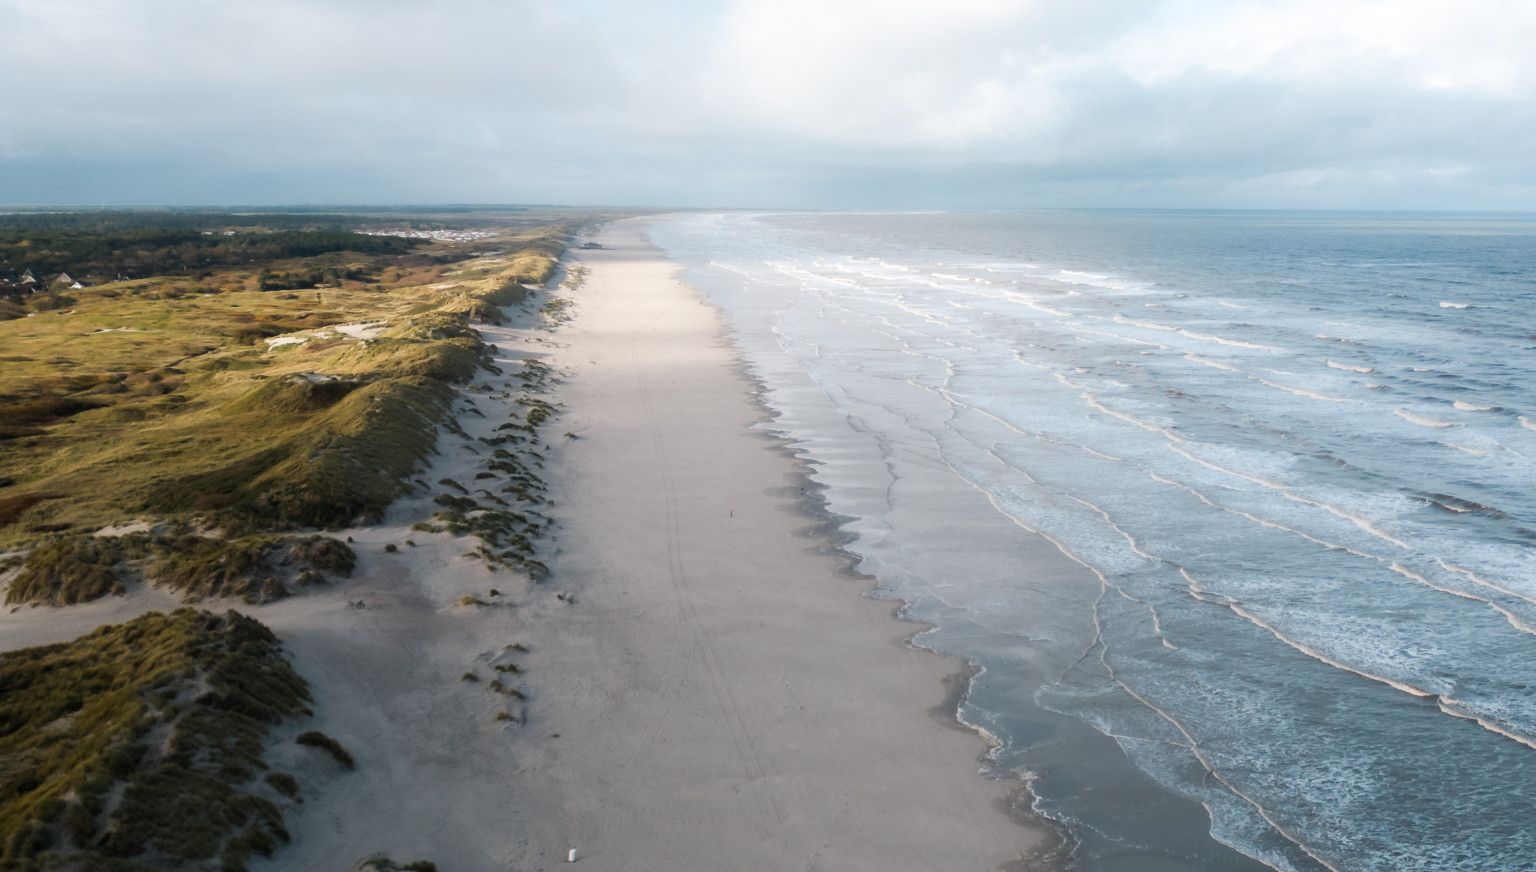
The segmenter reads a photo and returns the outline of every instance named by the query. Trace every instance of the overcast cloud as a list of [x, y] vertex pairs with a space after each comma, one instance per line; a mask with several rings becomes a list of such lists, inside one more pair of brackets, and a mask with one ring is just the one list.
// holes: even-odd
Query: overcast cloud
[[522, 202], [840, 207], [1153, 206], [1536, 209], [1536, 3], [1492, 0], [1276, 0], [1269, 2], [1082, 0], [733, 0], [729, 2], [407, 2], [403, 0], [206, 0], [0, 0], [0, 202], [41, 204]]

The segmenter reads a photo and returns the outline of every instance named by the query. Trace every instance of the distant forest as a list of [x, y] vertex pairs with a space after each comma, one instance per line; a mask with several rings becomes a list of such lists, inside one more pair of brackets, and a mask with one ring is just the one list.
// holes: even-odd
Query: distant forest
[[423, 223], [348, 215], [284, 214], [241, 215], [225, 213], [168, 212], [87, 212], [83, 213], [36, 213], [0, 215], [0, 277], [10, 277], [29, 269], [39, 278], [68, 271], [76, 278], [94, 276], [110, 280], [120, 274], [131, 278], [169, 274], [194, 274], [205, 270], [345, 251], [373, 254], [405, 253], [420, 245], [422, 240], [354, 233], [358, 227]]

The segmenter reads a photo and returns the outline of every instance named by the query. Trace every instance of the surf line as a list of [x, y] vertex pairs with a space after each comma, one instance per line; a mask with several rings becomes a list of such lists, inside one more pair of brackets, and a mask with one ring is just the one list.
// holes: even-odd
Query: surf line
[[[1423, 575], [1391, 559], [1318, 538], [1298, 529], [1217, 503], [1192, 487], [1154, 472], [1146, 471], [1154, 481], [1186, 491], [1207, 506], [1235, 515], [1258, 525], [1294, 535], [1326, 549], [1345, 553], [1357, 558], [1370, 560], [1379, 563], [1399, 575], [1435, 591], [1486, 605], [1498, 613], [1517, 630], [1536, 635], [1536, 627], [1526, 621], [1504, 606], [1486, 597], [1436, 584]], [[1434, 558], [1444, 569], [1463, 575], [1472, 583], [1531, 605], [1536, 605], [1536, 601], [1519, 593], [1489, 582], [1470, 570]]]
[[1171, 450], [1198, 464], [1214, 470], [1261, 486], [1279, 493], [1293, 501], [1318, 508], [1354, 524], [1374, 536], [1406, 550], [1410, 550], [1407, 544], [1375, 526], [1372, 522], [1328, 504], [1298, 495], [1284, 485], [1254, 476], [1248, 475], [1197, 457], [1177, 445], [1171, 442], [1166, 446]]
[[[1267, 631], [1279, 641], [1308, 657], [1340, 670], [1382, 684], [1419, 699], [1434, 701], [1438, 710], [1448, 715], [1473, 722], [1490, 732], [1536, 750], [1536, 741], [1519, 733], [1508, 727], [1493, 723], [1486, 718], [1459, 706], [1463, 704], [1405, 682], [1379, 675], [1346, 664], [1286, 636], [1275, 627], [1233, 601], [1220, 602], [1203, 598], [1201, 600], [1225, 607], [1254, 625]], [[1180, 572], [1193, 589], [1204, 590], [1187, 570], [1180, 566]]]
[[1108, 664], [1101, 620], [1099, 614], [1099, 602], [1110, 587], [1115, 587], [1100, 570], [1080, 557], [1058, 539], [1026, 523], [1002, 505], [994, 494], [944, 460], [956, 477], [983, 495], [997, 512], [1016, 526], [1049, 542], [1064, 556], [1088, 570], [1100, 583], [1099, 599], [1094, 603], [1093, 618], [1096, 636], [1073, 665], [1089, 656], [1096, 646], [1101, 650], [1100, 660], [1112, 681], [1149, 710], [1159, 715], [1184, 737], [1191, 753], [1207, 772], [1235, 796], [1247, 803], [1276, 832], [1317, 863], [1331, 872], [1342, 872], [1322, 857], [1309, 845], [1277, 821], [1269, 810], [1234, 784], [1209, 759], [1190, 730], [1170, 714], [1127, 685]]

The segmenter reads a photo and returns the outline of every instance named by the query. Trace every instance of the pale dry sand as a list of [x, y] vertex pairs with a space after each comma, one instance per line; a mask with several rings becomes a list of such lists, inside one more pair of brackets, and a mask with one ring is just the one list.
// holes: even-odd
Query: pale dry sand
[[[915, 627], [893, 619], [891, 605], [861, 596], [867, 582], [848, 574], [804, 511], [802, 467], [752, 426], [764, 417], [713, 307], [675, 278], [675, 267], [644, 242], [642, 220], [608, 225], [599, 250], [580, 254], [590, 271], [559, 331], [481, 326], [510, 375], [520, 357], [543, 356], [566, 375], [554, 393], [565, 414], [546, 428], [557, 529], [553, 579], [537, 586], [464, 557], [476, 542], [408, 529], [434, 510], [428, 493], [393, 506], [385, 523], [349, 530], [360, 562], [354, 577], [273, 605], [241, 608], [275, 629], [315, 691], [315, 717], [277, 737], [274, 768], [298, 774], [305, 804], [287, 813], [293, 843], [254, 869], [352, 869], [370, 854], [435, 861], [443, 871], [564, 869], [568, 848], [578, 849], [578, 868], [600, 870], [985, 870], [1050, 852], [1053, 834], [1009, 816], [1015, 787], [978, 774], [984, 741], [949, 718], [960, 664], [905, 644]], [[0, 615], [0, 650], [73, 638], [97, 626], [176, 604], [162, 592], [142, 591], [72, 609], [25, 609]], [[490, 456], [474, 439], [506, 420], [507, 401], [470, 393], [482, 416], [460, 415], [470, 440], [445, 435], [427, 483], [449, 476], [470, 485]], [[285, 739], [314, 727], [337, 737], [358, 760], [352, 773]], [[519, 663], [526, 706], [490, 691], [491, 661]], [[506, 605], [478, 609], [454, 605], [465, 593]], [[524, 717], [522, 725], [494, 720], [502, 710]], [[512, 387], [508, 377], [486, 377], [497, 391]], [[528, 653], [503, 654], [511, 642], [527, 645]]]
[[520, 868], [539, 868], [576, 846], [584, 868], [622, 870], [983, 870], [1044, 850], [1050, 835], [1018, 824], [1004, 811], [1010, 787], [977, 774], [985, 743], [936, 710], [961, 664], [906, 645], [914, 626], [893, 620], [891, 606], [860, 596], [867, 582], [850, 576], [821, 539], [803, 535], [811, 521], [799, 510], [800, 465], [751, 426], [763, 417], [714, 308], [675, 278], [676, 268], [643, 240], [643, 220], [608, 225], [599, 251], [581, 252], [590, 272], [556, 356], [570, 375], [558, 393], [568, 410], [559, 428], [576, 433], [553, 468], [562, 529], [555, 581], [577, 595], [575, 607], [529, 624], [535, 697], [528, 729], [514, 740], [526, 799], [510, 810], [508, 825], [529, 839]]

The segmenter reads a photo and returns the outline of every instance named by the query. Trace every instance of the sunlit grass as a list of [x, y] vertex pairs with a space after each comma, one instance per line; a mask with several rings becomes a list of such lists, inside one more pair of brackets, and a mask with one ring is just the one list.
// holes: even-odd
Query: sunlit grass
[[[522, 297], [524, 284], [547, 280], [561, 251], [564, 229], [556, 225], [480, 241], [481, 258], [430, 252], [396, 256], [329, 255], [190, 278], [161, 277], [73, 290], [59, 308], [34, 308], [32, 316], [0, 322], [0, 547], [29, 543], [48, 533], [89, 531], [139, 518], [183, 520], [237, 535], [270, 530], [337, 526], [378, 515], [405, 488], [405, 477], [428, 457], [458, 382], [468, 379], [484, 359], [485, 349], [466, 324]], [[258, 269], [298, 269], [313, 260], [374, 278], [303, 291], [254, 291]], [[361, 338], [332, 327], [370, 323]], [[268, 345], [281, 335], [294, 341]]]
[[215, 858], [223, 869], [242, 869], [250, 854], [268, 855], [287, 838], [280, 805], [298, 792], [293, 777], [268, 771], [262, 759], [262, 739], [271, 727], [304, 711], [309, 697], [304, 681], [286, 664], [275, 637], [258, 622], [232, 612], [222, 616], [185, 609], [169, 615], [152, 613], [123, 624], [104, 627], [74, 642], [9, 652], [0, 661], [0, 807], [0, 868], [147, 868]]

